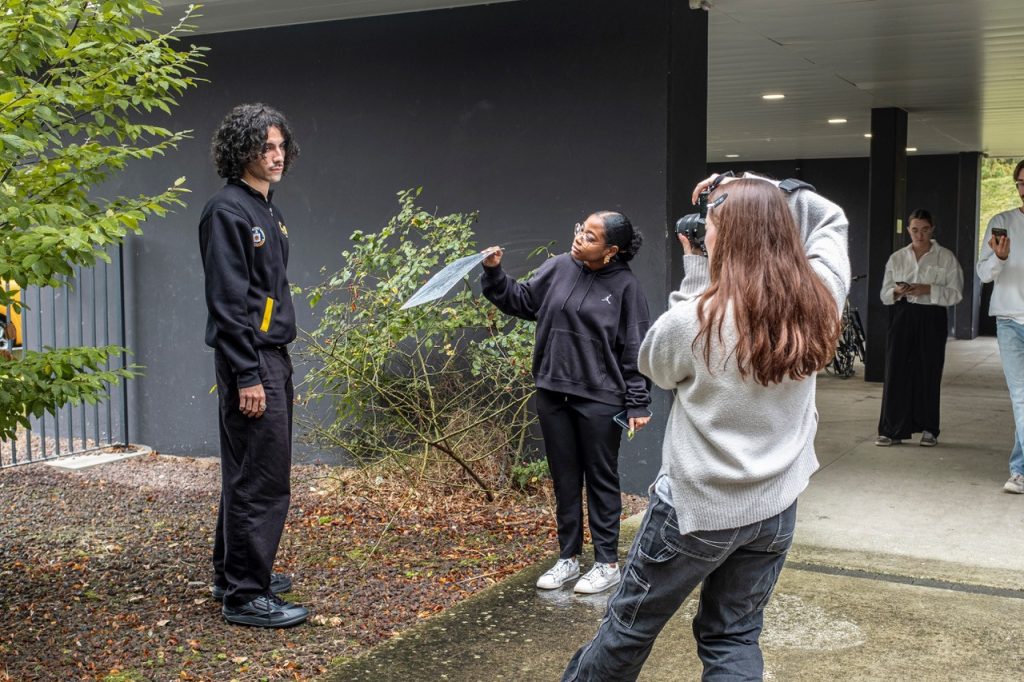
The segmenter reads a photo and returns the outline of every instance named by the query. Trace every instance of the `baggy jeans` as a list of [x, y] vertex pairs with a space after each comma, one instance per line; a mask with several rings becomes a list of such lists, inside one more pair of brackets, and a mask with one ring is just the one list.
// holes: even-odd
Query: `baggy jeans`
[[997, 340], [1005, 377], [1009, 391], [1015, 423], [1015, 441], [1009, 459], [1009, 468], [1011, 476], [1015, 474], [1024, 475], [1024, 406], [1024, 326], [1008, 318], [997, 318]]
[[796, 516], [796, 502], [776, 516], [740, 528], [679, 534], [675, 509], [652, 491], [650, 504], [625, 564], [622, 582], [609, 601], [607, 611], [593, 640], [577, 651], [564, 673], [563, 681], [635, 681], [660, 631], [696, 586], [703, 581], [698, 610], [692, 625], [698, 653], [704, 667], [702, 679], [734, 682], [763, 679], [763, 659], [758, 642], [763, 623], [763, 610], [771, 595], [792, 542]]

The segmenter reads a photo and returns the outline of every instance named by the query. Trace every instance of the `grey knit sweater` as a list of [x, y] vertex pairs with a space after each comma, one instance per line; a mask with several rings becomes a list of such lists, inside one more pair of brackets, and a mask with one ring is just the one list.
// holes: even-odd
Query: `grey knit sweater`
[[[659, 477], [667, 476], [682, 535], [698, 530], [717, 530], [740, 527], [774, 516], [789, 507], [806, 486], [818, 464], [813, 445], [817, 424], [814, 377], [764, 386], [740, 375], [733, 352], [737, 332], [733, 319], [727, 314], [723, 330], [724, 346], [712, 349], [712, 373], [701, 355], [690, 351], [698, 329], [697, 302], [708, 283], [708, 262], [701, 256], [685, 256], [685, 276], [678, 291], [671, 293], [668, 310], [655, 322], [642, 343], [639, 356], [639, 369], [661, 388], [676, 391], [664, 439]], [[839, 310], [848, 292], [850, 271], [847, 250], [847, 220], [841, 208], [809, 190], [800, 190], [788, 196], [789, 205], [797, 221], [812, 268], [832, 292]]]

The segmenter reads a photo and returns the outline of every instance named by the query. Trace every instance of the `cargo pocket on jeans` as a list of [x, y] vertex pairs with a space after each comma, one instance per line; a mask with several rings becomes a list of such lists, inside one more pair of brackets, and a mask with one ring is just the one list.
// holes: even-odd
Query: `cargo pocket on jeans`
[[631, 565], [623, 577], [622, 583], [609, 604], [611, 613], [624, 627], [632, 628], [637, 614], [645, 599], [650, 589], [650, 584], [643, 579]]
[[670, 523], [674, 528], [675, 509], [656, 495], [652, 495], [648, 517], [637, 540], [636, 557], [628, 566], [619, 589], [609, 602], [609, 608], [612, 614], [624, 627], [632, 628], [637, 614], [650, 589], [650, 584], [644, 577], [642, 572], [645, 564], [657, 564], [666, 562], [676, 557], [678, 553], [670, 544], [666, 543], [664, 529]]

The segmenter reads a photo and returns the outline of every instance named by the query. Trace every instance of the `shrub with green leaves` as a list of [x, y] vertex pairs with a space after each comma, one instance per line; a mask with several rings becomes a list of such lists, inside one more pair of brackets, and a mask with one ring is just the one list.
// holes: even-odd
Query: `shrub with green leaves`
[[[12, 0], [2, 3], [0, 14], [0, 283], [13, 281], [21, 287], [66, 285], [77, 266], [92, 266], [99, 260], [110, 261], [105, 249], [121, 242], [129, 231], [139, 232], [141, 223], [151, 216], [162, 216], [173, 206], [182, 206], [183, 177], [159, 193], [107, 199], [96, 196], [96, 187], [131, 163], [162, 155], [188, 136], [189, 131], [174, 131], [152, 124], [153, 113], [170, 112], [179, 94], [196, 84], [195, 69], [200, 66], [203, 48], [178, 46], [178, 36], [190, 30], [191, 5], [179, 23], [161, 34], [140, 27], [145, 16], [161, 14], [159, 3], [149, 0], [106, 0], [94, 2], [50, 0]], [[93, 402], [105, 394], [106, 383], [131, 374], [130, 370], [100, 371], [122, 349], [107, 347], [27, 351], [20, 357], [0, 356], [0, 440], [13, 437], [19, 424], [29, 426], [28, 415], [39, 416], [69, 403]], [[8, 291], [0, 286], [0, 309], [18, 305]]]
[[435, 215], [415, 205], [423, 188], [400, 192], [400, 210], [379, 232], [353, 232], [351, 249], [343, 252], [344, 267], [308, 292], [310, 304], [320, 310], [319, 326], [309, 334], [304, 347], [313, 367], [300, 391], [309, 400], [331, 402], [330, 418], [309, 426], [319, 443], [339, 448], [361, 465], [395, 464], [415, 478], [445, 462], [456, 467], [486, 491], [510, 485], [512, 467], [533, 456], [529, 431], [534, 418], [526, 408], [534, 389], [531, 366], [534, 332], [532, 323], [509, 319], [465, 285], [448, 298], [405, 310], [399, 307], [443, 265], [478, 251], [471, 229], [477, 214]]

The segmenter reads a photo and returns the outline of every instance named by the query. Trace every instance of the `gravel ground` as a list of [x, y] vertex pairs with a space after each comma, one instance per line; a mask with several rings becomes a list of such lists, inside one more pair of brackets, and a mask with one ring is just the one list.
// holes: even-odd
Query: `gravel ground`
[[[293, 500], [275, 569], [293, 574], [296, 589], [288, 598], [311, 607], [311, 622], [282, 632], [226, 625], [208, 591], [210, 546], [219, 493], [218, 460], [170, 457], [153, 454], [78, 472], [64, 472], [39, 464], [0, 471], [0, 605], [5, 623], [0, 633], [0, 680], [301, 680], [317, 678], [335, 661], [351, 657], [555, 551], [553, 512], [547, 491], [531, 497], [504, 495], [488, 504], [477, 491], [457, 487], [411, 488], [406, 480], [309, 465], [293, 467]], [[624, 515], [644, 508], [643, 498], [624, 495]]]

